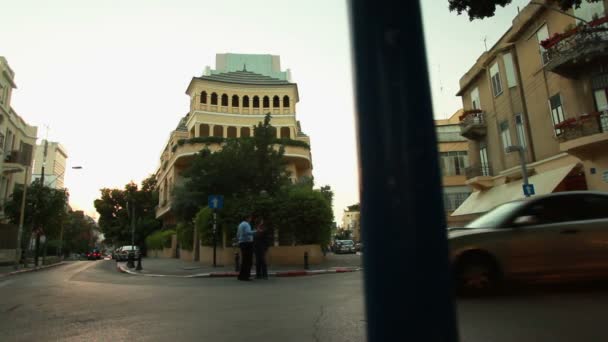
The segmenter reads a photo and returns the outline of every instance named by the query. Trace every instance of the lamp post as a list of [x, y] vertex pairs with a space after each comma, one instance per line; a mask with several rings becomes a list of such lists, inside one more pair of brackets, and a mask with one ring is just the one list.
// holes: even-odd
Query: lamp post
[[[525, 155], [525, 151], [523, 147], [519, 145], [511, 145], [506, 148], [506, 152], [510, 153], [513, 152], [519, 152], [520, 164], [521, 164], [522, 176], [524, 188], [527, 188], [528, 184], [528, 177], [526, 165]], [[526, 197], [530, 197], [530, 196], [529, 192], [525, 191], [524, 192], [524, 193]]]

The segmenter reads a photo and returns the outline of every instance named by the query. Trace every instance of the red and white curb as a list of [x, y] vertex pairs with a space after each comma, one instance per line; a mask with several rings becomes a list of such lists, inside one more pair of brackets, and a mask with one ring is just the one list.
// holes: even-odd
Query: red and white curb
[[[143, 273], [131, 270], [123, 264], [117, 263], [117, 268], [119, 272], [126, 273], [132, 275], [151, 277], [160, 277], [183, 278], [211, 278], [234, 277], [238, 277], [238, 272], [218, 272], [202, 273], [190, 275], [173, 275], [151, 274]], [[336, 268], [316, 270], [303, 270], [281, 271], [269, 272], [268, 276], [281, 277], [287, 277], [308, 276], [325, 274], [346, 273], [361, 271], [363, 269], [359, 267], [342, 267], [340, 268]], [[251, 276], [255, 276], [255, 272], [253, 272]]]
[[65, 262], [61, 262], [49, 265], [41, 266], [19, 270], [11, 272], [10, 273], [0, 274], [0, 278], [5, 277], [21, 274], [26, 273], [38, 271], [58, 266], [65, 264]]

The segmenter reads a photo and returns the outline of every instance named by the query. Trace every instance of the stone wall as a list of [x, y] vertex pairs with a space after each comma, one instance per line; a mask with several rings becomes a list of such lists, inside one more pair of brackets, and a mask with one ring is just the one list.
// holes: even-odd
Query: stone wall
[[14, 249], [0, 249], [0, 264], [6, 263], [10, 263], [14, 262], [16, 253], [16, 250]]
[[[304, 265], [304, 253], [308, 251], [308, 261], [310, 265], [314, 265], [322, 263], [325, 259], [322, 252], [320, 245], [301, 245], [299, 246], [280, 246], [270, 247], [267, 253], [267, 263], [270, 265], [293, 266]], [[218, 265], [227, 266], [234, 266], [235, 252], [240, 252], [239, 248], [224, 248], [218, 247], [216, 253], [216, 261]], [[205, 246], [200, 246], [200, 256], [199, 261], [205, 265], [213, 265], [213, 247]]]

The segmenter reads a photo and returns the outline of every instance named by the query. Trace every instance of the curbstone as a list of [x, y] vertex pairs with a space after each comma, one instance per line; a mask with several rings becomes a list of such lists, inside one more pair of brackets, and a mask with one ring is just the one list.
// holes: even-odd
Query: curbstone
[[25, 273], [34, 272], [66, 264], [66, 262], [63, 261], [49, 265], [40, 266], [21, 270], [19, 270], [3, 274], [0, 274], [0, 278], [2, 277], [6, 277]]
[[[234, 277], [238, 276], [238, 272], [216, 272], [204, 273], [189, 275], [172, 275], [152, 274], [148, 274], [132, 271], [117, 262], [117, 268], [119, 272], [131, 275], [151, 277], [188, 278], [219, 278]], [[361, 268], [336, 268], [332, 269], [312, 270], [274, 271], [276, 272], [269, 272], [268, 276], [283, 277], [292, 277], [309, 276], [325, 274], [346, 273], [360, 271], [364, 270]], [[255, 276], [255, 273], [251, 274]]]

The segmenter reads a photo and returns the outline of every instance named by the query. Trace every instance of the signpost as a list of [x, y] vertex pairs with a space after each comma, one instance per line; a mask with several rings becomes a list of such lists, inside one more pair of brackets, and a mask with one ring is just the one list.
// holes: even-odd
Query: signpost
[[523, 184], [522, 186], [524, 194], [527, 197], [534, 195], [535, 195], [535, 191], [534, 184]]
[[223, 208], [223, 195], [208, 195], [208, 207], [213, 210], [213, 267], [216, 267], [216, 260], [217, 238], [217, 209]]

